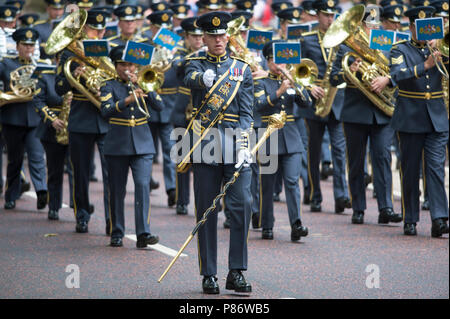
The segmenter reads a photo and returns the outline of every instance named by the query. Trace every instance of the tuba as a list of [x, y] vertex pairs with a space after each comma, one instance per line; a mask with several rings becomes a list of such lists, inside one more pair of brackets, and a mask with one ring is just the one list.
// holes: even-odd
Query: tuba
[[229, 47], [234, 56], [243, 60], [247, 62], [253, 72], [261, 68], [257, 57], [254, 56], [251, 51], [249, 51], [240, 33], [240, 29], [245, 22], [245, 17], [242, 16], [233, 20], [228, 23], [227, 33], [230, 38], [229, 41]]
[[[45, 50], [48, 55], [53, 55], [61, 51], [66, 48], [76, 55], [68, 58], [63, 68], [64, 74], [71, 86], [79, 91], [93, 104], [100, 109], [101, 102], [98, 95], [98, 92], [103, 84], [107, 81], [116, 78], [117, 74], [114, 66], [107, 57], [85, 57], [82, 41], [86, 37], [83, 31], [83, 27], [87, 19], [87, 11], [81, 9], [67, 16], [52, 32], [45, 46]], [[75, 78], [71, 72], [71, 64], [74, 62], [85, 67], [86, 72], [79, 77]], [[83, 78], [84, 85], [81, 78]]]
[[[323, 39], [324, 48], [333, 48], [343, 43], [355, 52], [349, 52], [344, 55], [342, 62], [343, 70], [346, 78], [353, 84], [374, 104], [384, 113], [389, 116], [393, 115], [395, 103], [395, 88], [386, 87], [380, 94], [370, 91], [371, 83], [376, 77], [383, 76], [389, 76], [389, 60], [379, 51], [370, 49], [369, 40], [361, 26], [361, 22], [363, 18], [365, 10], [365, 5], [356, 5], [337, 18], [332, 24], [327, 31]], [[358, 58], [362, 60], [359, 70], [361, 74], [361, 80], [353, 73], [350, 70], [349, 60], [351, 57]]]
[[32, 74], [33, 74], [37, 66], [33, 65], [24, 65], [16, 69], [10, 73], [10, 82], [11, 92], [4, 92], [0, 91], [0, 107], [7, 104], [16, 103], [22, 103], [31, 101], [36, 91], [37, 86], [37, 80], [32, 78]]

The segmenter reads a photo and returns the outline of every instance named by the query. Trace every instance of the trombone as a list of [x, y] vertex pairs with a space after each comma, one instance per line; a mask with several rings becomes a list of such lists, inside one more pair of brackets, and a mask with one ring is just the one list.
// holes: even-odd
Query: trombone
[[301, 97], [303, 101], [307, 100], [305, 96], [299, 86], [311, 86], [314, 82], [318, 74], [318, 70], [316, 64], [312, 60], [308, 59], [302, 59], [302, 63], [301, 63], [296, 66], [290, 65], [290, 69], [289, 71], [279, 66], [278, 69], [283, 75], [286, 79], [290, 81], [294, 89]]
[[442, 60], [442, 58], [437, 59], [433, 53], [433, 52], [437, 51], [439, 52], [444, 56], [448, 57], [449, 55], [449, 33], [448, 29], [449, 25], [447, 21], [444, 29], [447, 30], [445, 34], [443, 39], [439, 39], [436, 44], [436, 47], [432, 48], [430, 44], [431, 43], [427, 41], [427, 46], [438, 70], [443, 76], [447, 80], [449, 79], [449, 75], [447, 70]]
[[148, 119], [150, 116], [150, 115], [148, 111], [147, 105], [145, 101], [144, 97], [141, 96], [142, 106], [136, 94], [136, 87], [132, 81], [131, 80], [131, 76], [129, 71], [127, 69], [126, 74], [128, 78], [128, 86], [129, 86], [131, 90], [138, 108], [141, 113], [143, 113]]

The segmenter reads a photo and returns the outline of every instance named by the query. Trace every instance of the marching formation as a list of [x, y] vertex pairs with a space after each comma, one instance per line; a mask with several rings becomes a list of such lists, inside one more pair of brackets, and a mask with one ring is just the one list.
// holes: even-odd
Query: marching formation
[[[150, 191], [160, 186], [152, 177], [152, 167], [161, 152], [167, 203], [179, 215], [189, 215], [190, 189], [194, 190], [196, 226], [182, 249], [197, 235], [202, 289], [205, 294], [218, 294], [220, 290], [217, 277], [217, 233], [218, 213], [223, 209], [230, 236], [226, 289], [247, 293], [253, 290], [242, 273], [247, 270], [249, 227], [262, 228], [262, 240], [274, 239], [274, 203], [284, 187], [292, 241], [296, 242], [310, 233], [302, 221], [302, 201], [313, 213], [322, 211], [321, 181], [332, 176], [335, 214], [352, 208], [351, 224], [363, 224], [366, 208], [366, 187], [372, 181], [379, 211], [378, 224], [404, 223], [404, 235], [417, 236], [420, 208], [430, 210], [433, 238], [449, 233], [445, 169], [449, 148], [448, 95], [448, 1], [414, 0], [410, 3], [399, 0], [368, 1], [363, 3], [339, 0], [261, 1], [252, 0], [146, 1], [82, 1], [46, 0], [46, 21], [34, 13], [24, 14], [31, 2], [16, 0], [0, 4], [0, 154], [7, 153], [6, 182], [0, 170], [0, 190], [4, 197], [4, 213], [20, 205], [20, 197], [27, 187], [23, 166], [26, 152], [31, 181], [36, 192], [38, 211], [48, 206], [48, 220], [58, 220], [62, 202], [64, 173], [69, 172], [70, 207], [74, 210], [76, 233], [87, 233], [90, 219], [95, 210], [89, 199], [89, 183], [93, 176], [95, 145], [100, 156], [104, 197], [105, 231], [112, 247], [120, 247], [125, 233], [124, 205], [129, 167], [134, 181], [134, 214], [138, 249], [158, 243], [160, 238], [151, 232]], [[393, 197], [392, 150], [395, 150], [401, 182], [401, 212], [394, 212]], [[420, 203], [420, 182], [422, 178], [425, 202]], [[376, 30], [385, 32], [376, 38]]]

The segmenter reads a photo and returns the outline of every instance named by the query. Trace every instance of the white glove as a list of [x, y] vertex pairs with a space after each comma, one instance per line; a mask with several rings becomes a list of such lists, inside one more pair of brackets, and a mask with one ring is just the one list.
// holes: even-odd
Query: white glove
[[237, 163], [235, 166], [235, 168], [239, 168], [240, 166], [244, 165], [244, 167], [249, 167], [249, 163], [250, 165], [253, 161], [251, 152], [247, 149], [240, 149], [237, 155]]
[[203, 75], [203, 81], [206, 87], [209, 88], [213, 85], [216, 74], [213, 70], [209, 69], [205, 71]]

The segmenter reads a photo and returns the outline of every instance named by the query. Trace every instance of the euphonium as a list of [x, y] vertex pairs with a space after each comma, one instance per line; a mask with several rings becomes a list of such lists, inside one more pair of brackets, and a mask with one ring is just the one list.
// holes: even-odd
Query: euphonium
[[153, 64], [149, 65], [141, 68], [138, 73], [137, 78], [138, 76], [138, 85], [147, 93], [156, 91], [163, 85], [164, 81], [164, 73], [158, 71]]
[[57, 143], [64, 145], [68, 145], [69, 140], [67, 127], [68, 125], [68, 120], [70, 112], [71, 103], [69, 102], [71, 99], [73, 95], [72, 91], [68, 91], [64, 96], [63, 101], [60, 112], [57, 118], [64, 122], [64, 129], [62, 130], [56, 131], [56, 135], [55, 135]]
[[[107, 57], [85, 57], [84, 50], [81, 42], [85, 37], [83, 30], [87, 17], [87, 13], [83, 8], [67, 16], [52, 32], [45, 46], [45, 50], [48, 55], [53, 55], [66, 48], [75, 54], [75, 56], [68, 58], [63, 69], [65, 75], [70, 85], [82, 93], [92, 103], [99, 109], [101, 104], [98, 93], [104, 82], [117, 77], [115, 67]], [[71, 66], [72, 62], [77, 63], [85, 68], [85, 73], [76, 79], [71, 72]], [[81, 83], [81, 76], [84, 80], [84, 84]]]
[[[387, 87], [378, 95], [370, 89], [372, 81], [378, 76], [390, 76], [389, 61], [380, 51], [370, 49], [369, 40], [361, 26], [361, 22], [363, 18], [365, 10], [364, 5], [356, 5], [337, 18], [329, 28], [323, 39], [324, 48], [332, 48], [344, 43], [355, 52], [349, 52], [344, 55], [342, 62], [343, 70], [346, 78], [350, 81], [373, 103], [383, 112], [389, 116], [393, 115], [395, 103], [395, 89]], [[358, 71], [361, 75], [361, 81], [354, 73], [350, 71], [349, 61], [350, 57], [359, 58], [362, 62]]]
[[0, 92], [0, 107], [7, 104], [16, 103], [22, 103], [31, 101], [36, 91], [37, 80], [32, 78], [32, 74], [34, 73], [36, 66], [33, 64], [29, 65], [24, 65], [16, 69], [10, 73], [10, 82], [11, 92]]
[[241, 27], [245, 22], [245, 17], [240, 17], [233, 20], [228, 23], [227, 33], [230, 37], [229, 42], [229, 47], [234, 56], [239, 58], [245, 61], [249, 64], [252, 71], [255, 71], [261, 68], [258, 59], [248, 49], [244, 41], [241, 36], [240, 31]]

